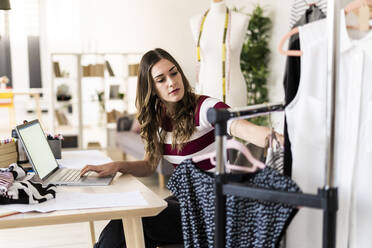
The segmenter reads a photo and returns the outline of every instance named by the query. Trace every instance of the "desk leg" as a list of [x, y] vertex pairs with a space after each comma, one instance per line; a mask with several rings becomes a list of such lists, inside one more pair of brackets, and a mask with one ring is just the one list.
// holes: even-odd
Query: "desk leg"
[[90, 231], [91, 235], [92, 247], [94, 247], [95, 243], [96, 239], [95, 241], [95, 232], [94, 223], [93, 221], [89, 221]]
[[126, 244], [128, 248], [143, 248], [145, 247], [144, 242], [144, 237], [143, 232], [142, 221], [141, 217], [130, 217], [128, 218], [123, 218], [124, 235], [125, 235]]
[[163, 189], [165, 188], [165, 179], [164, 175], [160, 172], [158, 172], [158, 176], [159, 186], [162, 190]]

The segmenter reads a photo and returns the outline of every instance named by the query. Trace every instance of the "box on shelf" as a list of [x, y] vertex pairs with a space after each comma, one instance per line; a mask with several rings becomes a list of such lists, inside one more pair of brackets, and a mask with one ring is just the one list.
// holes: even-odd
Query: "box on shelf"
[[62, 144], [61, 140], [57, 139], [53, 140], [48, 140], [49, 145], [55, 158], [57, 159], [61, 159], [61, 152]]
[[104, 75], [105, 64], [96, 64], [94, 65], [90, 64], [87, 66], [82, 66], [83, 70], [83, 76], [86, 77], [103, 77]]
[[4, 168], [9, 166], [10, 164], [15, 163], [16, 163], [18, 158], [18, 154], [15, 141], [11, 141], [10, 143], [3, 144], [2, 142], [0, 145], [0, 167]]
[[62, 148], [77, 148], [78, 146], [78, 136], [76, 135], [66, 135], [62, 136], [64, 137], [62, 141]]
[[137, 76], [138, 74], [139, 64], [129, 64], [128, 67], [128, 72], [129, 76]]
[[56, 110], [55, 109], [55, 113], [57, 121], [59, 125], [69, 125], [69, 122], [66, 116], [62, 111]]
[[55, 75], [55, 77], [62, 77], [61, 70], [59, 64], [60, 63], [56, 61], [54, 62], [53, 63], [53, 67]]
[[117, 119], [122, 115], [123, 115], [122, 113], [114, 109], [115, 110], [109, 111], [111, 112], [106, 112], [107, 122], [108, 123], [116, 123]]
[[101, 146], [100, 142], [91, 141], [93, 142], [88, 142], [87, 148], [90, 149], [100, 149], [101, 147]]

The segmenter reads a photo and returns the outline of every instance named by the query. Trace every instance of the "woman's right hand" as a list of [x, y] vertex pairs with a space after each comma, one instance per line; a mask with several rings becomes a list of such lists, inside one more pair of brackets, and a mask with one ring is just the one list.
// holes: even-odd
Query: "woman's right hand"
[[87, 165], [81, 170], [80, 175], [80, 176], [84, 176], [87, 172], [92, 171], [97, 172], [99, 177], [104, 177], [112, 175], [115, 175], [119, 170], [119, 166], [118, 164], [114, 162], [109, 162], [111, 163], [108, 163], [100, 165]]

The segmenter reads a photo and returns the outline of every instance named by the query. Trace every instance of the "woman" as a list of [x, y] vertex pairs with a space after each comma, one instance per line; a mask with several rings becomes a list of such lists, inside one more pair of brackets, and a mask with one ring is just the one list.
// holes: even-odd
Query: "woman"
[[[95, 171], [101, 176], [111, 175], [117, 172], [128, 173], [138, 177], [147, 176], [154, 173], [159, 162], [162, 157], [177, 166], [183, 160], [197, 154], [210, 152], [214, 147], [214, 135], [213, 128], [206, 118], [206, 112], [210, 107], [219, 108], [229, 108], [226, 104], [210, 97], [195, 95], [181, 68], [174, 58], [164, 50], [157, 48], [146, 53], [140, 63], [137, 87], [136, 105], [138, 112], [138, 120], [141, 126], [141, 136], [145, 144], [145, 159], [140, 161], [117, 161], [97, 166], [87, 165], [81, 170], [81, 176], [89, 171]], [[179, 208], [179, 202], [172, 196], [165, 199], [168, 203], [168, 207], [157, 216], [143, 218], [143, 227], [146, 247], [154, 247], [165, 244], [182, 243], [182, 237], [181, 218]], [[265, 143], [265, 138], [272, 132], [269, 128], [257, 126], [245, 120], [235, 120], [228, 127], [228, 131], [232, 135], [248, 141], [256, 145], [263, 147]], [[105, 228], [101, 234], [98, 242], [94, 247], [125, 247], [123, 228], [121, 220], [112, 220]], [[208, 170], [213, 168], [208, 159], [196, 165], [203, 169]]]

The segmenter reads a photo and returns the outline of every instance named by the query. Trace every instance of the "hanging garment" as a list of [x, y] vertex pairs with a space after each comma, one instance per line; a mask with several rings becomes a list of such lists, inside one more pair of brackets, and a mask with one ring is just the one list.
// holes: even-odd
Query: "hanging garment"
[[340, 48], [341, 52], [340, 59], [340, 82], [338, 83], [336, 113], [336, 135], [335, 142], [336, 154], [335, 158], [336, 168], [336, 184], [339, 189], [339, 209], [337, 218], [337, 247], [344, 248], [364, 248], [371, 247], [370, 243], [372, 219], [372, 199], [370, 193], [372, 187], [371, 176], [372, 149], [369, 140], [372, 135], [371, 129], [372, 125], [371, 109], [372, 105], [372, 86], [371, 82], [372, 78], [372, 32], [362, 32], [358, 30], [351, 30], [346, 29], [346, 25], [351, 25], [355, 26], [358, 22], [357, 17], [352, 14], [346, 18], [342, 10], [340, 21], [340, 33], [341, 41]]
[[[299, 185], [304, 192], [317, 194], [317, 188], [323, 185], [324, 174], [326, 162], [326, 107], [327, 77], [327, 40], [325, 36], [328, 25], [324, 25], [324, 21], [318, 21], [299, 27], [300, 32], [299, 34], [302, 54], [301, 59], [301, 77], [297, 93], [293, 100], [287, 105], [285, 111], [292, 154], [292, 177]], [[321, 230], [322, 224], [322, 212], [314, 209], [305, 208], [296, 216], [288, 230], [287, 235], [287, 247], [290, 248], [298, 247], [305, 248], [321, 247], [322, 234]], [[319, 28], [319, 22], [323, 23], [324, 27]]]
[[[301, 64], [301, 57], [288, 56], [286, 62], [286, 66], [283, 84], [284, 85], [285, 99], [285, 104], [288, 105], [294, 98], [297, 93], [298, 87], [300, 82]], [[324, 19], [326, 16], [319, 7], [313, 5], [308, 7], [302, 17], [297, 21], [293, 27], [297, 27], [313, 22], [317, 20]], [[291, 176], [292, 165], [292, 161], [291, 144], [288, 136], [288, 132], [287, 121], [285, 117], [284, 130], [284, 137], [285, 141], [284, 146], [284, 172], [286, 176]], [[291, 36], [289, 40], [288, 50], [301, 50], [300, 45], [299, 34], [294, 34], [296, 35]]]
[[[212, 174], [203, 171], [193, 164], [191, 160], [185, 160], [176, 168], [169, 181], [167, 186], [178, 199], [181, 207], [181, 215], [184, 243], [184, 247], [214, 247], [214, 214], [215, 208], [214, 179]], [[264, 202], [241, 197], [228, 195], [226, 198], [226, 232], [225, 237], [226, 243], [226, 247], [249, 247], [251, 248], [278, 247], [282, 235], [296, 213], [297, 209], [286, 205], [270, 202]], [[239, 181], [262, 188], [292, 192], [300, 192], [298, 186], [290, 179], [271, 168], [268, 167], [256, 173], [248, 174], [230, 174], [232, 178], [239, 179], [233, 181]]]
[[272, 168], [283, 174], [284, 172], [284, 147], [280, 145], [274, 145], [273, 147], [269, 147], [267, 151], [266, 161], [265, 163], [267, 166]]
[[[284, 80], [283, 84], [285, 92], [285, 103], [288, 105], [294, 98], [297, 92], [300, 80], [301, 66], [300, 61], [301, 57], [292, 56], [288, 56], [286, 62], [286, 66]], [[326, 16], [318, 6], [312, 5], [306, 10], [304, 14], [295, 24], [292, 28], [298, 27], [312, 22], [326, 18]], [[295, 34], [290, 37], [288, 46], [288, 50], [299, 50], [301, 49], [300, 45], [299, 34]]]
[[[337, 84], [335, 117], [335, 148], [334, 153], [336, 173], [335, 179], [339, 197], [339, 209], [337, 215], [337, 238], [336, 242], [338, 248], [359, 248], [370, 247], [370, 238], [371, 234], [368, 227], [372, 225], [372, 199], [368, 190], [372, 187], [370, 178], [372, 157], [369, 142], [371, 135], [371, 111], [372, 87], [371, 83], [372, 71], [372, 32], [364, 33], [357, 30], [347, 30], [344, 11], [341, 11], [340, 24], [340, 43], [339, 80]], [[331, 82], [327, 81], [327, 20], [321, 20], [299, 28], [301, 48], [303, 54], [301, 58], [301, 79], [298, 91], [294, 99], [286, 108], [288, 131], [292, 147], [293, 165], [293, 178], [305, 192], [315, 193], [316, 188], [323, 185], [324, 174], [326, 163], [326, 130], [328, 121], [326, 117], [327, 97]], [[317, 210], [303, 209], [293, 221], [287, 232], [287, 248], [302, 247], [306, 248], [315, 247], [321, 247], [322, 235], [321, 228], [313, 228], [322, 226], [322, 212]]]
[[323, 13], [327, 13], [327, 0], [294, 0], [294, 1], [291, 7], [290, 14], [290, 27], [292, 28], [301, 18], [309, 7], [315, 6], [315, 5], [319, 7]]
[[56, 190], [56, 186], [52, 184], [44, 185], [26, 178], [26, 173], [23, 168], [14, 163], [10, 165], [7, 169], [1, 171], [0, 173], [9, 173], [12, 175], [13, 179], [10, 186], [9, 186], [6, 191], [0, 193], [0, 204], [32, 204], [39, 203], [55, 198]]

